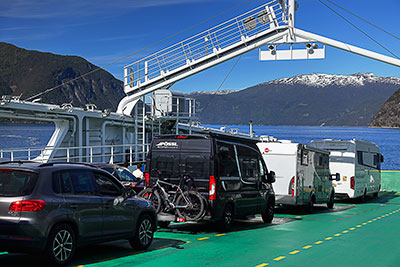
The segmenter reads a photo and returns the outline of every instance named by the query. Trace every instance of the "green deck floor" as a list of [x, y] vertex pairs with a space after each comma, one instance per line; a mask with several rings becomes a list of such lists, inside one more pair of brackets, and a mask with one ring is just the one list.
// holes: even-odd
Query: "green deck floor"
[[[120, 241], [92, 246], [79, 249], [73, 262], [72, 266], [94, 266], [98, 267], [121, 266], [256, 266], [380, 266], [400, 266], [400, 254], [397, 250], [400, 245], [400, 191], [393, 191], [389, 192], [381, 192], [378, 198], [374, 199], [370, 198], [366, 202], [348, 201], [336, 204], [335, 210], [329, 210], [324, 206], [318, 206], [313, 213], [308, 214], [300, 210], [279, 210], [272, 225], [264, 225], [259, 217], [248, 221], [236, 221], [232, 232], [225, 234], [220, 234], [214, 231], [213, 225], [173, 225], [170, 229], [164, 230], [160, 229], [155, 235], [155, 239], [149, 251], [141, 252], [132, 251], [127, 241]], [[41, 265], [35, 256], [4, 255], [0, 255], [0, 265]], [[392, 172], [390, 177], [397, 176], [400, 180], [400, 172]]]
[[365, 203], [341, 203], [337, 206], [351, 206], [351, 208], [342, 211], [326, 213], [326, 207], [320, 207], [312, 214], [306, 216], [293, 214], [277, 214], [278, 218], [282, 216], [295, 218], [296, 220], [280, 225], [264, 226], [260, 223], [248, 222], [249, 226], [244, 228], [245, 222], [241, 222], [234, 231], [225, 235], [220, 235], [207, 229], [194, 233], [190, 233], [190, 226], [182, 230], [168, 231], [161, 231], [156, 234], [157, 239], [178, 240], [189, 242], [178, 247], [169, 247], [130, 256], [113, 259], [89, 266], [260, 266], [395, 266], [400, 266], [400, 255], [396, 249], [400, 244], [400, 195], [396, 193], [382, 193], [378, 199], [372, 199]]

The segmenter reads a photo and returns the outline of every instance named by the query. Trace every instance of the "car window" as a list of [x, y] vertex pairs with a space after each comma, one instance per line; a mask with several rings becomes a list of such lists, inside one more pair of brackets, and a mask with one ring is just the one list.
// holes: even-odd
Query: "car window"
[[53, 188], [55, 192], [69, 194], [67, 193], [72, 193], [80, 195], [89, 195], [94, 194], [94, 187], [92, 181], [92, 176], [90, 171], [82, 170], [70, 170], [66, 171], [62, 171], [53, 177]]
[[116, 168], [116, 172], [120, 181], [133, 182], [137, 182], [136, 176], [135, 178], [134, 175], [126, 169], [124, 168]]
[[248, 147], [247, 147], [239, 145], [236, 146], [240, 165], [240, 169], [243, 181], [250, 183], [254, 183], [259, 180], [260, 180], [259, 161], [258, 162], [259, 157], [258, 153], [254, 150]]
[[120, 187], [115, 184], [112, 178], [106, 176], [100, 173], [94, 172], [94, 175], [97, 186], [100, 193], [100, 194], [108, 196], [118, 196], [122, 195], [122, 193]]
[[73, 189], [69, 174], [68, 172], [58, 172], [53, 174], [53, 189], [55, 193], [68, 194], [74, 194]]
[[237, 164], [234, 146], [231, 144], [221, 142], [217, 142], [218, 164], [218, 173], [219, 177], [239, 177], [238, 165]]
[[22, 171], [14, 170], [10, 170], [0, 169], [0, 196], [10, 196], [8, 197], [21, 196], [30, 195], [32, 192], [37, 181], [38, 175], [34, 173]]

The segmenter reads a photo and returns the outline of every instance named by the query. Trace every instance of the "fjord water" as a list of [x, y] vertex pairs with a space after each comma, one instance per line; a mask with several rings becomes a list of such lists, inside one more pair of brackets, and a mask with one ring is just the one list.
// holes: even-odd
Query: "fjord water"
[[[268, 135], [283, 140], [291, 140], [294, 142], [299, 142], [309, 144], [311, 140], [320, 140], [328, 138], [333, 139], [342, 139], [346, 140], [353, 139], [359, 139], [376, 143], [380, 148], [385, 160], [382, 165], [382, 169], [389, 170], [400, 170], [400, 129], [384, 129], [356, 127], [328, 127], [306, 126], [253, 126], [256, 135]], [[50, 138], [53, 131], [54, 127], [50, 125], [0, 125], [0, 149], [38, 147], [44, 147]], [[231, 126], [227, 128], [237, 128], [240, 132], [249, 133], [249, 126]], [[220, 128], [220, 125], [214, 125], [208, 127]]]

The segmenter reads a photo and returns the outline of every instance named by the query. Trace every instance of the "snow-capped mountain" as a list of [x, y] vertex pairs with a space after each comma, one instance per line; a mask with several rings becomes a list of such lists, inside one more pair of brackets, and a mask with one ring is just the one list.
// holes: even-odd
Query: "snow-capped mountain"
[[400, 78], [394, 77], [380, 77], [376, 76], [372, 73], [358, 73], [350, 75], [338, 75], [328, 74], [312, 73], [314, 74], [303, 75], [293, 76], [295, 77], [277, 79], [263, 84], [265, 85], [272, 84], [304, 85], [317, 87], [336, 86], [363, 86], [367, 84], [376, 83], [383, 83], [387, 84], [400, 85]]
[[222, 90], [220, 91], [195, 91], [190, 93], [190, 94], [197, 95], [224, 95], [232, 93], [239, 91], [240, 90]]
[[[320, 74], [302, 75], [280, 79], [256, 85], [245, 89], [232, 92], [228, 91], [202, 93], [198, 92], [188, 95], [196, 99], [197, 109], [200, 113], [200, 122], [211, 124], [247, 124], [251, 119], [255, 124], [270, 125], [294, 125], [367, 126], [371, 121], [382, 105], [394, 92], [400, 88], [400, 78], [392, 77], [378, 77], [371, 73], [359, 73], [351, 75], [342, 75]], [[220, 93], [219, 97], [213, 96]]]

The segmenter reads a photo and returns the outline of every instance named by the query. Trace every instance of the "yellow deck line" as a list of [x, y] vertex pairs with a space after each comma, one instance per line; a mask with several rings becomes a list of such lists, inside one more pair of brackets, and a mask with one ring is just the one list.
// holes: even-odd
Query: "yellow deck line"
[[263, 267], [269, 265], [268, 263], [263, 263], [261, 264], [260, 264], [254, 267]]
[[208, 237], [204, 237], [202, 238], [198, 238], [198, 240], [205, 240], [210, 238]]
[[302, 248], [304, 249], [308, 249], [312, 247], [312, 245], [308, 245], [304, 247]]
[[279, 261], [286, 258], [285, 256], [282, 256], [275, 258], [274, 261]]
[[298, 253], [301, 251], [295, 250], [289, 253], [289, 254], [293, 255]]

